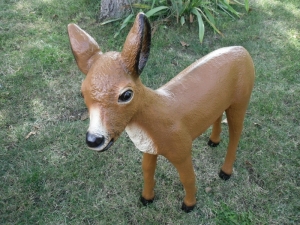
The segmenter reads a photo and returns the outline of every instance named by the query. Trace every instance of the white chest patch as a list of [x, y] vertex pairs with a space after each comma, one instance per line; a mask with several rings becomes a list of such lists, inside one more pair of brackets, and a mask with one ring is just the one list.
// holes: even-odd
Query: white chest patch
[[152, 140], [142, 129], [135, 125], [128, 125], [125, 130], [129, 136], [132, 141], [139, 150], [145, 153], [157, 155], [157, 151]]

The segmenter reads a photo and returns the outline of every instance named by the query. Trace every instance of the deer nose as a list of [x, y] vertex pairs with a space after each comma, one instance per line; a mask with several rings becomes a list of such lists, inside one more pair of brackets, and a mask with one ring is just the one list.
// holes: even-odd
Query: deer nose
[[86, 144], [91, 148], [99, 147], [103, 144], [105, 139], [103, 135], [99, 136], [92, 134], [88, 132], [86, 134]]

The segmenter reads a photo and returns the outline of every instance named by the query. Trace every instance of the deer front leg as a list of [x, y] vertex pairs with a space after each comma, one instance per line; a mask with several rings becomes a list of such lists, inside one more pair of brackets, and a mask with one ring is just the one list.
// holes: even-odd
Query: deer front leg
[[195, 175], [193, 167], [192, 162], [191, 156], [189, 156], [184, 159], [174, 163], [174, 162], [171, 161], [174, 165], [179, 173], [180, 179], [184, 187], [186, 195], [183, 202], [182, 207], [181, 209], [187, 213], [192, 211], [196, 204], [196, 196]]
[[141, 198], [141, 202], [142, 202], [144, 206], [148, 205], [148, 204], [153, 202], [154, 196], [154, 188], [155, 184], [154, 175], [156, 167], [157, 157], [157, 155], [147, 154], [149, 153], [144, 153], [143, 156], [142, 166], [144, 181], [144, 186]]

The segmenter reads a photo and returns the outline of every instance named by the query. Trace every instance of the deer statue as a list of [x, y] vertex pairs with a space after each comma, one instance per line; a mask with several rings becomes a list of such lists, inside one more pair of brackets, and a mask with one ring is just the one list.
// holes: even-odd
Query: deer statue
[[86, 143], [90, 149], [102, 152], [110, 148], [124, 130], [139, 150], [143, 152], [142, 168], [144, 181], [144, 185], [140, 201], [145, 205], [153, 202], [155, 181], [154, 176], [158, 154], [164, 156], [174, 165], [178, 172], [186, 194], [181, 208], [186, 212], [191, 212], [196, 204], [196, 197], [195, 174], [193, 168], [191, 154], [192, 142], [212, 125], [212, 132], [208, 142], [209, 146], [214, 147], [218, 145], [220, 141], [222, 115], [225, 110], [229, 128], [229, 142], [224, 164], [221, 168], [219, 175], [223, 180], [229, 179], [233, 171], [233, 166], [236, 156], [236, 152], [243, 127], [243, 122], [253, 87], [255, 74], [253, 62], [250, 55], [243, 47], [237, 46], [218, 49], [198, 60], [181, 72], [166, 84], [156, 90], [151, 89], [143, 85], [140, 78], [149, 56], [151, 40], [151, 28], [147, 18], [143, 13], [139, 13], [127, 37], [121, 52], [111, 52], [103, 53], [96, 42], [90, 35], [74, 24], [68, 24], [68, 31], [71, 47], [79, 69], [86, 75], [81, 87], [81, 92], [89, 112], [90, 123], [86, 136]]

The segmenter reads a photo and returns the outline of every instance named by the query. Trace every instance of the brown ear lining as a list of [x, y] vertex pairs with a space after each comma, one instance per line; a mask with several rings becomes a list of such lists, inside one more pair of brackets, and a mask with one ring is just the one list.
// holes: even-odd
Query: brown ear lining
[[75, 24], [69, 24], [68, 27], [68, 32], [72, 51], [78, 66], [81, 71], [85, 74], [87, 74], [92, 64], [95, 60], [95, 56], [99, 53], [101, 53], [100, 49], [96, 41], [87, 33], [78, 26]]

